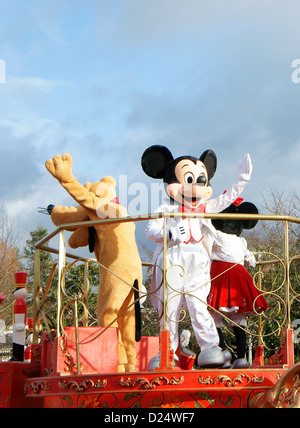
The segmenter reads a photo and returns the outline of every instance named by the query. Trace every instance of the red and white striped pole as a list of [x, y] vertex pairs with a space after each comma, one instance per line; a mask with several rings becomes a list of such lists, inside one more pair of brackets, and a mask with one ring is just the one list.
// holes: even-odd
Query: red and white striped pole
[[26, 317], [27, 303], [26, 305], [27, 292], [26, 287], [27, 273], [23, 272], [16, 272], [15, 275], [15, 283], [16, 287], [13, 292], [13, 296], [15, 301], [13, 307], [13, 353], [12, 357], [10, 361], [24, 361], [25, 334], [26, 328]]

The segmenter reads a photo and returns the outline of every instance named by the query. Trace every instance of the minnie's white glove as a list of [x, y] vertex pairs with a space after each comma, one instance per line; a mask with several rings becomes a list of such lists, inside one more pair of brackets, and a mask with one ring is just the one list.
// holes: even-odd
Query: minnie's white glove
[[252, 252], [248, 251], [247, 250], [246, 256], [245, 263], [247, 266], [254, 267], [256, 266], [256, 261], [255, 257]]
[[239, 162], [239, 170], [240, 174], [239, 179], [244, 181], [248, 181], [250, 180], [253, 168], [252, 165], [250, 154], [245, 154], [244, 158], [240, 161]]

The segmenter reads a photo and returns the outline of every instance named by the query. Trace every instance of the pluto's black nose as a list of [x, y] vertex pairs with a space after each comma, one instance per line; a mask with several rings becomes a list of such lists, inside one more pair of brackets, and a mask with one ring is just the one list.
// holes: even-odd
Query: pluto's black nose
[[50, 216], [52, 212], [52, 211], [55, 206], [56, 205], [51, 204], [47, 206], [47, 211]]

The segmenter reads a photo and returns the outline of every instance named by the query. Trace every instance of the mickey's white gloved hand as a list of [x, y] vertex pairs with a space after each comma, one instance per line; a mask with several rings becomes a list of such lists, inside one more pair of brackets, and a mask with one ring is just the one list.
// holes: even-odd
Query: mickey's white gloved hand
[[244, 158], [240, 161], [239, 162], [239, 170], [240, 174], [239, 179], [244, 181], [248, 181], [250, 180], [253, 168], [252, 165], [250, 154], [245, 154]]
[[171, 227], [168, 232], [168, 242], [169, 242], [173, 244], [178, 244], [187, 240], [186, 234], [186, 230], [184, 225], [182, 221], [180, 221], [175, 227]]

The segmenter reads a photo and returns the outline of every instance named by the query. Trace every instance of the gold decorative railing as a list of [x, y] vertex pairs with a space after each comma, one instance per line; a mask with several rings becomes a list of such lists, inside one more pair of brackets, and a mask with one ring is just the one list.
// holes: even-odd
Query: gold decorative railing
[[[167, 281], [167, 223], [169, 218], [199, 218], [213, 219], [222, 218], [238, 220], [254, 219], [266, 222], [283, 222], [282, 250], [280, 255], [268, 251], [254, 253], [257, 260], [256, 271], [252, 274], [257, 287], [269, 302], [270, 310], [256, 317], [257, 322], [249, 328], [245, 328], [246, 333], [257, 340], [257, 344], [266, 346], [265, 341], [268, 336], [279, 336], [282, 329], [291, 329], [293, 321], [291, 317], [291, 309], [294, 304], [299, 305], [300, 299], [300, 275], [297, 271], [300, 255], [295, 254], [291, 257], [289, 253], [289, 225], [295, 225], [299, 228], [300, 218], [288, 216], [231, 214], [216, 214], [174, 213], [159, 213], [142, 216], [131, 216], [115, 219], [106, 219], [86, 222], [65, 224], [60, 226], [36, 245], [34, 280], [34, 343], [38, 342], [40, 331], [39, 319], [42, 319], [43, 326], [48, 332], [51, 339], [54, 328], [57, 336], [65, 335], [64, 326], [66, 322], [66, 314], [72, 319], [77, 331], [79, 323], [86, 326], [96, 322], [95, 318], [90, 320], [89, 303], [90, 285], [88, 275], [88, 266], [92, 263], [98, 263], [95, 259], [87, 257], [81, 257], [66, 252], [65, 230], [74, 228], [95, 226], [125, 222], [138, 222], [161, 218], [164, 225], [164, 243], [163, 256], [164, 262], [162, 276], [162, 281], [159, 287], [163, 287], [162, 313], [163, 321], [163, 328], [167, 329], [167, 289], [170, 285]], [[65, 286], [65, 279], [68, 269], [78, 262], [84, 263], [83, 287], [79, 287], [79, 292], [70, 294]], [[40, 285], [40, 254], [43, 250], [57, 255], [58, 259], [51, 273], [47, 286], [42, 289]], [[50, 320], [45, 309], [53, 274], [57, 268], [57, 298], [55, 303], [56, 309], [56, 322]], [[58, 249], [49, 246], [49, 241], [58, 235]], [[293, 276], [295, 283], [291, 282], [291, 265], [295, 263]], [[83, 306], [82, 315], [78, 320], [78, 305]], [[152, 263], [144, 263], [145, 267], [150, 271]], [[67, 266], [67, 259], [73, 259], [72, 263]], [[275, 268], [275, 279], [271, 274]], [[127, 283], [128, 288], [133, 286]], [[148, 289], [148, 297], [151, 294]], [[159, 317], [155, 317], [157, 322]], [[183, 320], [183, 316], [179, 322]]]

